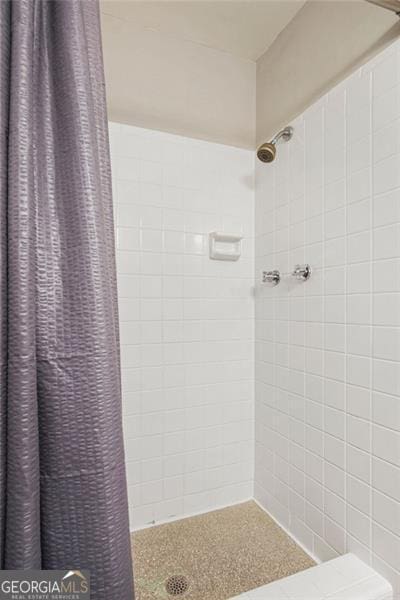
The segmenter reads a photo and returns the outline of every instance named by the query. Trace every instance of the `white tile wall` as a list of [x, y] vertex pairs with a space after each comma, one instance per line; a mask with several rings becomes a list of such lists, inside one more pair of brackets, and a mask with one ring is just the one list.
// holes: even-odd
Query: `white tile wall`
[[[322, 561], [351, 550], [390, 579], [400, 599], [400, 55], [398, 42], [330, 92], [293, 123], [295, 130], [291, 143], [279, 145], [276, 161], [270, 165], [256, 164], [256, 425], [255, 498]], [[311, 280], [301, 285], [286, 280], [273, 290], [260, 285], [260, 271], [277, 267], [286, 274], [298, 262], [309, 262], [314, 270]]]
[[[117, 257], [121, 335], [124, 421], [131, 527], [142, 527], [153, 521], [160, 521], [222, 506], [252, 497], [253, 471], [254, 300], [253, 293], [254, 153], [248, 151], [118, 124], [110, 123], [110, 133], [117, 232]], [[243, 234], [243, 255], [238, 262], [211, 261], [208, 257], [208, 233], [215, 230]]]

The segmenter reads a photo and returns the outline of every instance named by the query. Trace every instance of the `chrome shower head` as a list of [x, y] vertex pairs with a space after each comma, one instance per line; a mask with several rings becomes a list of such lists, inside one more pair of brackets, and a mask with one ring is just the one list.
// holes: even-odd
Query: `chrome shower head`
[[289, 126], [282, 130], [269, 142], [263, 144], [258, 148], [257, 152], [257, 156], [260, 161], [267, 163], [271, 162], [275, 159], [276, 153], [276, 146], [277, 142], [281, 139], [286, 142], [292, 138], [293, 134], [293, 128]]

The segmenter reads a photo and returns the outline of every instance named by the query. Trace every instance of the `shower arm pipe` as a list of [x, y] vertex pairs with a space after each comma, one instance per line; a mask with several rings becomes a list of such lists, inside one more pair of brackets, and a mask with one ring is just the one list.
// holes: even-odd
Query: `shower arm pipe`
[[390, 10], [396, 14], [398, 16], [400, 16], [400, 1], [398, 0], [367, 0], [368, 2], [385, 9]]
[[276, 134], [270, 143], [274, 145], [283, 137], [284, 141], [289, 141], [291, 138], [293, 134], [293, 129], [291, 126], [287, 126]]

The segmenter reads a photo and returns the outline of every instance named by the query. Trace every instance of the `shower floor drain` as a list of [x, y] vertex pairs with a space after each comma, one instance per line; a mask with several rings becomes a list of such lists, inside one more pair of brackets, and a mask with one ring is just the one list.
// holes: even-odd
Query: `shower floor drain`
[[172, 596], [177, 596], [185, 594], [189, 587], [189, 583], [186, 577], [181, 575], [179, 576], [176, 575], [171, 577], [166, 581], [165, 588], [168, 594]]

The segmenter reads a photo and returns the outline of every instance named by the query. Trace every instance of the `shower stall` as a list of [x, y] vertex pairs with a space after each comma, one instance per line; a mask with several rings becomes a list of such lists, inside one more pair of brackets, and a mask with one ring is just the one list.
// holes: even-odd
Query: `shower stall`
[[[116, 211], [126, 449], [132, 529], [139, 529], [254, 499], [317, 563], [352, 553], [373, 569], [363, 574], [384, 598], [391, 596], [380, 576], [387, 578], [399, 594], [397, 557], [400, 550], [399, 365], [399, 253], [400, 124], [399, 83], [399, 45], [397, 41], [330, 91], [256, 152], [114, 123], [110, 123]], [[241, 240], [241, 257], [235, 261], [209, 260], [209, 236], [212, 231]]]

